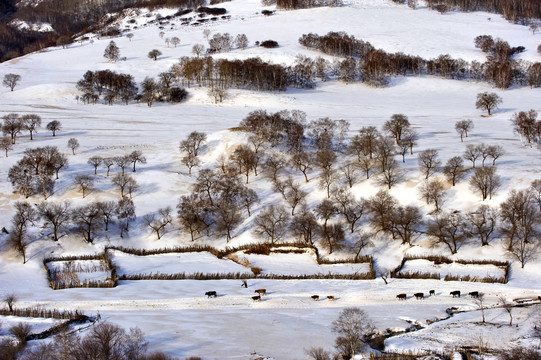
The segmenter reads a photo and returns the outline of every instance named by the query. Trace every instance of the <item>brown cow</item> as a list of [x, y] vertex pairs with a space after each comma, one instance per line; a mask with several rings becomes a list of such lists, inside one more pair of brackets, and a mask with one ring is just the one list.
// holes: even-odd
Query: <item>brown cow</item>
[[319, 295], [312, 295], [311, 298], [315, 301], [319, 301]]
[[266, 295], [266, 289], [258, 289], [253, 292], [260, 294], [258, 295]]
[[398, 294], [396, 297], [400, 300], [406, 300], [407, 298], [407, 294], [403, 293], [402, 294]]
[[335, 299], [334, 295], [328, 295], [327, 298], [328, 300], [332, 301], [336, 300]]

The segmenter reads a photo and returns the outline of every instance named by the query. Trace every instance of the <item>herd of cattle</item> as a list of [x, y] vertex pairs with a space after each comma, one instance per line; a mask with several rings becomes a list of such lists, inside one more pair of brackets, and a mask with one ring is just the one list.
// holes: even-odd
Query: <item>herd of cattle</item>
[[[261, 301], [261, 296], [267, 293], [266, 289], [257, 289], [254, 292], [258, 294], [250, 298], [254, 301]], [[421, 292], [415, 293], [412, 295], [418, 300], [425, 298], [425, 293]], [[217, 297], [217, 291], [207, 291], [205, 294], [208, 298]], [[473, 291], [468, 293], [469, 296], [473, 298], [479, 298], [480, 294], [479, 291]], [[454, 290], [449, 293], [454, 297], [460, 297], [462, 292], [458, 290]], [[407, 293], [401, 293], [396, 296], [399, 300], [407, 300]], [[315, 301], [319, 301], [320, 297], [319, 295], [312, 295], [311, 299]], [[335, 300], [334, 294], [326, 296], [328, 300], [333, 301]], [[436, 294], [435, 290], [429, 290], [429, 296], [435, 296]], [[248, 287], [246, 282], [244, 280], [241, 286], [246, 288]]]
[[[414, 293], [413, 295], [417, 300], [426, 298], [425, 297], [425, 295], [422, 291], [418, 293]], [[474, 292], [469, 292], [468, 295], [473, 298], [479, 298], [480, 294], [478, 291], [472, 291]], [[461, 292], [459, 290], [455, 290], [450, 292], [450, 294], [454, 297], [459, 297], [461, 296]], [[396, 297], [400, 300], [407, 300], [407, 294], [403, 293], [396, 295]], [[435, 290], [429, 290], [429, 296], [431, 296], [435, 295]]]

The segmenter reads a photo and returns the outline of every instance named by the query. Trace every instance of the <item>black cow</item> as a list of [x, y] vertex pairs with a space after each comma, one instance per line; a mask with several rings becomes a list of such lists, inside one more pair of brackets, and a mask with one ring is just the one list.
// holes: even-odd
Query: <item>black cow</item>
[[400, 300], [406, 300], [407, 298], [407, 294], [401, 293], [403, 294], [398, 294], [396, 297]]
[[209, 298], [212, 297], [217, 297], [217, 292], [215, 291], [209, 291], [204, 294]]
[[261, 295], [256, 295], [258, 296], [253, 296], [251, 297], [253, 301], [261, 301]]
[[458, 290], [457, 290], [450, 292], [450, 295], [452, 295], [454, 299], [454, 297], [459, 297], [461, 296], [461, 292]]
[[431, 296], [435, 295], [435, 290], [429, 290], [429, 295]]
[[470, 292], [469, 295], [473, 298], [479, 298], [479, 292], [477, 291], [472, 291], [474, 292]]
[[311, 298], [315, 301], [319, 301], [319, 295], [312, 295]]
[[415, 293], [414, 295], [417, 300], [422, 299], [424, 299], [424, 293]]

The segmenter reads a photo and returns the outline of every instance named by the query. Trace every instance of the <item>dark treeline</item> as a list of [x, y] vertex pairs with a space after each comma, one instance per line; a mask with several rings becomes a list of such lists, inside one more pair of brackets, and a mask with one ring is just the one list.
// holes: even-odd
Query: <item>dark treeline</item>
[[[69, 1], [63, 0], [49, 0], [41, 2], [37, 6], [31, 5], [18, 8], [14, 8], [14, 1], [2, 2], [0, 6], [0, 61], [4, 61], [57, 44], [57, 40], [62, 37], [70, 37], [91, 27], [95, 24], [102, 24], [103, 17], [108, 14], [118, 12], [128, 8], [148, 7], [152, 9], [158, 7], [172, 7], [177, 6], [181, 8], [195, 8], [206, 4], [206, 0], [107, 0], [93, 1], [73, 0]], [[21, 30], [6, 24], [14, 18], [32, 23], [37, 22], [43, 22], [50, 23], [55, 32], [42, 32]]]
[[340, 6], [343, 4], [342, 0], [277, 0], [276, 2], [277, 8], [290, 10], [297, 9], [301, 9], [318, 7], [329, 6]]
[[233, 87], [260, 90], [268, 90], [272, 91], [281, 90], [285, 90], [287, 86], [294, 86], [289, 77], [289, 69], [281, 65], [268, 63], [258, 58], [251, 58], [244, 60], [235, 60], [221, 59], [215, 60], [210, 57], [201, 58], [197, 57], [183, 57], [178, 64], [173, 66], [172, 71], [178, 78], [182, 79], [183, 85], [189, 86], [192, 84], [196, 84], [200, 86], [215, 86], [223, 88], [228, 88]]
[[433, 59], [427, 59], [402, 53], [388, 53], [380, 49], [376, 49], [369, 43], [342, 32], [330, 32], [323, 36], [311, 33], [303, 35], [298, 41], [301, 45], [321, 51], [327, 54], [346, 57], [347, 59], [335, 62], [333, 72], [338, 79], [348, 82], [355, 81], [361, 81], [373, 86], [385, 86], [389, 80], [389, 76], [433, 75], [451, 79], [470, 79], [476, 81], [486, 81], [503, 90], [514, 84], [522, 86], [527, 85], [538, 88], [541, 84], [540, 63], [532, 63], [515, 61], [513, 56], [525, 50], [522, 46], [512, 47], [506, 42], [500, 39], [494, 39], [488, 35], [481, 35], [475, 38], [474, 44], [488, 55], [485, 63], [474, 61], [470, 63], [462, 59], [455, 59], [447, 54], [441, 55]]

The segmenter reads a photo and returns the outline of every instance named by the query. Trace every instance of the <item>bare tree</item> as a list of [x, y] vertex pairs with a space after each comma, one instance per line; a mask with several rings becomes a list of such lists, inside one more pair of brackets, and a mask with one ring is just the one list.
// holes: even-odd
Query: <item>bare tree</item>
[[468, 137], [468, 132], [472, 130], [474, 127], [472, 120], [460, 120], [455, 123], [455, 128], [456, 132], [460, 135], [461, 142], [463, 142], [463, 136]]
[[294, 182], [292, 177], [290, 175], [286, 182], [286, 186], [285, 197], [287, 202], [291, 208], [291, 215], [294, 216], [295, 214], [295, 209], [298, 205], [303, 204], [308, 193], [300, 189], [300, 184]]
[[355, 166], [353, 162], [347, 162], [346, 164], [342, 166], [341, 171], [341, 172], [346, 179], [350, 189], [352, 187], [356, 177], [355, 174], [356, 174], [356, 170]]
[[443, 169], [443, 173], [446, 177], [448, 181], [452, 183], [452, 186], [455, 186], [457, 182], [464, 178], [465, 172], [463, 165], [463, 160], [460, 156], [456, 156], [449, 159]]
[[143, 156], [142, 151], [138, 150], [134, 150], [128, 155], [127, 156], [129, 160], [133, 165], [133, 172], [136, 172], [136, 163], [146, 164], [147, 161], [145, 157]]
[[483, 204], [474, 211], [468, 213], [466, 217], [470, 224], [470, 230], [471, 234], [478, 237], [481, 242], [481, 246], [488, 246], [493, 236], [495, 230], [499, 215], [497, 210], [487, 205]]
[[62, 128], [61, 122], [57, 120], [53, 120], [46, 125], [46, 129], [52, 132], [53, 137], [56, 136], [56, 132], [60, 131]]
[[395, 138], [397, 146], [402, 137], [402, 133], [411, 126], [408, 119], [404, 114], [399, 114], [392, 115], [390, 120], [386, 121], [383, 126], [383, 131], [388, 132], [391, 136]]
[[477, 190], [481, 192], [483, 202], [486, 198], [492, 199], [492, 196], [501, 185], [501, 180], [500, 176], [496, 174], [496, 167], [486, 167], [484, 168], [477, 168], [474, 173], [469, 182], [470, 186], [473, 190]]
[[85, 198], [85, 194], [93, 189], [94, 185], [94, 179], [89, 175], [80, 174], [75, 177], [75, 183], [76, 185], [82, 193], [82, 197]]
[[413, 148], [416, 144], [417, 146], [418, 133], [414, 130], [410, 128], [407, 128], [403, 131], [399, 146], [408, 146], [410, 151], [410, 155], [413, 155]]
[[155, 62], [159, 56], [162, 55], [162, 52], [157, 49], [152, 49], [147, 55], [149, 58], [154, 60]]
[[513, 317], [512, 316], [513, 305], [507, 298], [500, 294], [501, 295], [497, 295], [497, 296], [499, 303], [503, 309], [507, 312], [510, 318], [509, 326], [512, 326]]
[[511, 121], [513, 128], [514, 132], [520, 136], [523, 146], [525, 141], [528, 143], [530, 147], [533, 147], [533, 143], [536, 135], [539, 135], [537, 117], [538, 113], [533, 109], [527, 112], [523, 111], [513, 114]]
[[171, 41], [171, 45], [172, 43], [176, 49], [177, 45], [179, 45], [181, 41], [178, 37], [174, 36], [175, 37], [172, 37], [170, 41]]
[[541, 180], [537, 179], [533, 181], [532, 182], [530, 188], [531, 191], [530, 191], [532, 195], [537, 202], [539, 206], [539, 210], [541, 213]]
[[337, 223], [335, 224], [329, 224], [325, 226], [320, 228], [321, 236], [322, 241], [323, 239], [322, 245], [327, 249], [329, 254], [331, 254], [336, 250], [341, 250], [345, 245], [345, 235], [343, 227], [341, 223]]
[[378, 232], [391, 232], [392, 229], [390, 221], [390, 217], [394, 209], [397, 205], [397, 200], [393, 197], [385, 190], [379, 190], [375, 195], [368, 200], [367, 205], [367, 209], [370, 215], [371, 215], [370, 222], [373, 228]]
[[171, 214], [172, 209], [169, 207], [165, 207], [167, 208], [162, 208], [158, 209], [157, 214], [148, 214], [143, 217], [143, 224], [151, 228], [156, 234], [159, 241], [165, 230], [167, 225], [171, 224], [173, 220]]
[[368, 341], [369, 337], [374, 331], [375, 327], [364, 311], [356, 307], [348, 307], [343, 309], [339, 316], [332, 324], [332, 331], [338, 335], [335, 341], [335, 347], [341, 352], [343, 359], [353, 359], [356, 353], [360, 352], [365, 343]]
[[395, 207], [390, 217], [390, 223], [393, 231], [392, 232], [393, 238], [398, 237], [402, 240], [402, 244], [409, 244], [411, 247], [411, 242], [415, 233], [420, 232], [420, 228], [423, 224], [423, 218], [419, 208], [412, 205], [404, 207], [402, 206]]
[[244, 34], [238, 34], [235, 39], [235, 45], [239, 48], [244, 50], [248, 45], [249, 43], [247, 36]]
[[497, 159], [505, 154], [505, 152], [502, 146], [498, 145], [489, 145], [486, 150], [489, 156], [493, 158], [492, 166], [495, 166], [495, 163]]
[[104, 230], [107, 231], [109, 230], [109, 224], [114, 223], [113, 218], [116, 212], [116, 209], [117, 205], [115, 201], [100, 201], [96, 203], [99, 209], [100, 209], [100, 213], [102, 217], [105, 226]]
[[102, 164], [103, 160], [104, 159], [100, 156], [92, 156], [87, 162], [88, 164], [93, 166], [94, 168], [94, 175], [98, 174], [97, 173], [97, 168]]
[[287, 230], [286, 226], [288, 217], [286, 209], [282, 206], [278, 206], [270, 205], [257, 216], [254, 222], [255, 224], [255, 231], [258, 235], [267, 237], [272, 244], [281, 239]]
[[525, 243], [532, 241], [537, 234], [536, 229], [537, 225], [541, 222], [541, 217], [534, 204], [534, 194], [528, 190], [520, 190], [522, 191], [511, 190], [506, 200], [500, 204], [500, 209], [501, 225], [500, 230], [503, 236], [508, 242], [507, 250], [511, 251], [518, 238], [522, 237]]
[[373, 234], [366, 232], [361, 230], [357, 232], [358, 237], [357, 235], [354, 239], [353, 245], [352, 243], [351, 246], [351, 250], [355, 252], [355, 256], [354, 260], [357, 261], [360, 256], [361, 252], [365, 249], [374, 246], [374, 244], [372, 241]]
[[235, 196], [230, 196], [233, 194], [228, 194], [229, 190], [224, 189], [216, 201], [216, 206], [214, 212], [216, 219], [216, 231], [220, 232], [225, 234], [227, 243], [232, 237], [232, 231], [241, 221], [241, 209]]
[[438, 151], [434, 149], [427, 149], [419, 154], [419, 164], [422, 170], [425, 174], [425, 179], [428, 179], [432, 172], [437, 172], [442, 162], [438, 159]]
[[135, 179], [128, 175], [124, 175], [118, 174], [113, 177], [112, 182], [115, 185], [119, 188], [121, 194], [119, 195], [124, 198], [125, 193], [128, 189], [129, 186], [133, 186], [133, 183], [136, 183]]
[[485, 323], [485, 312], [484, 314], [485, 306], [485, 294], [483, 293], [478, 293], [478, 296], [472, 300], [474, 300], [474, 302], [481, 311], [482, 315], [482, 323]]
[[249, 176], [250, 171], [256, 169], [257, 159], [258, 158], [255, 152], [247, 145], [239, 145], [234, 151], [231, 158], [238, 164], [239, 170], [245, 174], [246, 178], [246, 184], [248, 184]]
[[487, 110], [489, 116], [491, 115], [491, 111], [498, 108], [498, 107], [502, 102], [502, 98], [495, 93], [491, 93], [486, 92], [477, 94], [476, 109]]
[[123, 155], [125, 156], [120, 156], [114, 157], [115, 164], [120, 168], [121, 168], [122, 172], [121, 175], [124, 176], [125, 174], [125, 170], [129, 165], [131, 162], [131, 158], [127, 155]]
[[72, 209], [72, 221], [77, 225], [77, 229], [85, 240], [89, 243], [93, 243], [97, 230], [97, 222], [100, 216], [100, 209], [97, 205], [97, 203], [90, 203], [90, 204]]
[[52, 227], [53, 231], [53, 240], [57, 242], [59, 238], [59, 234], [64, 227], [71, 219], [71, 202], [67, 200], [59, 203], [45, 202], [41, 202], [37, 207], [37, 211], [40, 218], [44, 220], [44, 227]]
[[472, 163], [472, 168], [475, 168], [475, 162], [481, 155], [481, 149], [479, 145], [475, 146], [471, 144], [467, 144], [469, 145], [466, 145], [466, 149], [462, 157], [466, 160], [470, 160]]
[[2, 117], [4, 121], [2, 128], [3, 136], [10, 135], [12, 144], [15, 144], [17, 135], [20, 134], [23, 129], [24, 124], [18, 114], [14, 113], [10, 113]]
[[387, 186], [389, 190], [395, 185], [402, 181], [404, 174], [402, 170], [395, 159], [392, 158], [387, 161], [385, 168], [382, 168], [382, 172], [378, 180], [378, 184], [383, 186]]
[[200, 44], [194, 44], [192, 48], [192, 53], [198, 57], [203, 53], [205, 49], [204, 45]]
[[14, 308], [14, 305], [17, 300], [17, 296], [13, 293], [7, 293], [3, 296], [2, 300], [8, 307], [8, 309], [10, 313], [13, 312]]
[[124, 233], [129, 231], [129, 222], [136, 218], [134, 202], [130, 199], [123, 196], [118, 202], [115, 212], [120, 223], [120, 233], [121, 239], [124, 235]]
[[443, 243], [447, 245], [452, 254], [456, 254], [461, 244], [468, 238], [469, 234], [466, 224], [462, 215], [458, 212], [453, 212], [449, 213], [442, 213], [434, 218], [428, 225], [427, 230], [427, 235], [434, 238], [438, 243]]
[[80, 145], [77, 139], [75, 138], [70, 138], [68, 141], [67, 146], [72, 149], [72, 154], [75, 155], [75, 150], [79, 148]]
[[129, 40], [131, 43], [131, 39], [135, 36], [134, 35], [133, 33], [129, 33], [127, 34], [126, 35], [126, 36]]
[[111, 167], [116, 163], [116, 158], [112, 157], [106, 157], [102, 159], [102, 161], [103, 165], [107, 168], [107, 172], [106, 176], [109, 176]]
[[326, 168], [321, 171], [318, 184], [321, 189], [325, 189], [326, 190], [327, 198], [330, 198], [332, 185], [338, 180], [338, 177], [334, 170], [330, 168]]
[[195, 236], [208, 227], [206, 219], [209, 212], [208, 202], [197, 193], [193, 193], [184, 197], [182, 195], [177, 206], [177, 215], [182, 227], [190, 233], [191, 241], [195, 241]]
[[294, 216], [289, 225], [289, 229], [293, 235], [308, 244], [313, 245], [316, 237], [319, 232], [320, 234], [320, 227], [313, 212], [308, 210], [304, 205], [300, 211]]
[[17, 74], [9, 73], [7, 74], [5, 74], [3, 78], [3, 85], [6, 87], [10, 88], [10, 91], [13, 91], [16, 86], [21, 79], [21, 76]]
[[120, 54], [120, 52], [118, 47], [114, 41], [111, 41], [105, 49], [103, 56], [107, 59], [112, 62], [116, 62], [119, 58]]
[[160, 86], [153, 78], [149, 77], [145, 77], [145, 78], [141, 84], [142, 91], [141, 98], [146, 103], [148, 107], [151, 107], [154, 102], [155, 101], [159, 91], [160, 87]]
[[361, 219], [365, 212], [366, 208], [366, 203], [363, 199], [359, 200], [356, 200], [351, 192], [344, 188], [340, 188], [333, 196], [334, 201], [336, 210], [339, 214], [343, 216], [350, 226], [351, 233], [354, 232], [356, 223]]
[[444, 200], [445, 196], [445, 187], [442, 181], [438, 179], [434, 179], [432, 180], [428, 180], [420, 186], [419, 193], [420, 191], [421, 196], [425, 199], [427, 204], [433, 203], [435, 208], [436, 212], [440, 211], [440, 208]]
[[370, 175], [371, 172], [374, 166], [374, 161], [368, 156], [363, 156], [357, 163], [360, 169], [365, 173], [367, 181], [369, 179]]
[[181, 158], [181, 162], [187, 167], [189, 171], [188, 174], [191, 175], [192, 168], [200, 165], [200, 161], [199, 158], [191, 153], [188, 153], [188, 154], [184, 156]]
[[215, 103], [215, 104], [220, 103], [224, 102], [223, 101], [227, 96], [227, 90], [223, 88], [213, 87], [208, 90], [208, 95], [209, 97], [214, 99]]
[[189, 154], [193, 154], [194, 156], [198, 156], [198, 153], [201, 146], [206, 142], [207, 138], [206, 134], [201, 132], [193, 131], [188, 135], [186, 139], [180, 142], [180, 151], [185, 152]]
[[312, 156], [308, 152], [303, 151], [296, 153], [293, 155], [293, 159], [292, 159], [296, 166], [298, 170], [302, 172], [305, 178], [305, 182], [309, 182], [309, 180], [307, 176], [307, 171], [312, 168], [312, 167], [314, 160]]
[[11, 221], [12, 228], [6, 240], [8, 246], [18, 252], [23, 258], [23, 264], [25, 264], [27, 259], [26, 254], [26, 250], [29, 244], [29, 239], [27, 233], [27, 229], [28, 225], [33, 224], [37, 217], [35, 209], [27, 202], [23, 202], [17, 201], [14, 205], [16, 212]]
[[5, 152], [5, 156], [8, 157], [8, 151], [12, 150], [13, 148], [12, 140], [6, 137], [2, 137], [1, 139], [0, 137], [0, 148], [4, 150]]
[[327, 351], [321, 347], [311, 347], [306, 350], [305, 351], [307, 356], [314, 360], [331, 360], [331, 354]]
[[22, 122], [23, 120], [24, 128], [29, 131], [30, 135], [30, 140], [33, 140], [33, 132], [34, 134], [41, 125], [42, 121], [42, 120], [40, 116], [36, 114], [26, 114], [21, 117]]

